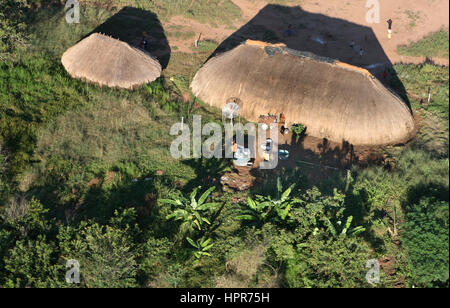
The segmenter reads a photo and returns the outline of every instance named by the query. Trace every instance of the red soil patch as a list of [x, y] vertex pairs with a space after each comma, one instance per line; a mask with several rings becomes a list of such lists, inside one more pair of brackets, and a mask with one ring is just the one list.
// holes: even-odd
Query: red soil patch
[[99, 184], [100, 180], [101, 179], [95, 178], [94, 178], [88, 182], [88, 186], [90, 187], [97, 186]]

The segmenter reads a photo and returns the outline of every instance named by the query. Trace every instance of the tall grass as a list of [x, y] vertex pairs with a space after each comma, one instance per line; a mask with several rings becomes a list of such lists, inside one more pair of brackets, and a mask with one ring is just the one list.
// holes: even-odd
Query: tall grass
[[[449, 95], [449, 71], [447, 67], [441, 67], [430, 64], [417, 65], [396, 64], [394, 67], [398, 77], [401, 81], [408, 92], [410, 101], [413, 102], [413, 107], [416, 109], [425, 109], [438, 116], [448, 121]], [[422, 99], [426, 102], [428, 98], [428, 92], [429, 88], [431, 92], [431, 102], [426, 106], [420, 105], [420, 99]]]

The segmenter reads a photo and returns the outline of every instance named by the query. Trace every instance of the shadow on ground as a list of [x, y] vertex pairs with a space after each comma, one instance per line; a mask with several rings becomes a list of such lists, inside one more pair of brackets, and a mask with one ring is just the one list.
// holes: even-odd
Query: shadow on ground
[[139, 47], [143, 36], [145, 36], [148, 42], [148, 51], [158, 59], [163, 68], [166, 68], [170, 60], [171, 50], [164, 30], [161, 23], [156, 14], [148, 11], [132, 7], [124, 7], [117, 13], [108, 19], [102, 24], [93, 30], [90, 34], [100, 32], [128, 43], [133, 46]]

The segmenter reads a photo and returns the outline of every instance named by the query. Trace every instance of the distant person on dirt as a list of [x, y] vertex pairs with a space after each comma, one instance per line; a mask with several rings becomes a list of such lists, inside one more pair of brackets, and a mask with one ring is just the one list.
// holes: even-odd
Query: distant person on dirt
[[391, 38], [392, 30], [392, 23], [393, 23], [392, 19], [388, 19], [390, 20], [387, 20], [388, 26], [388, 36], [389, 40]]

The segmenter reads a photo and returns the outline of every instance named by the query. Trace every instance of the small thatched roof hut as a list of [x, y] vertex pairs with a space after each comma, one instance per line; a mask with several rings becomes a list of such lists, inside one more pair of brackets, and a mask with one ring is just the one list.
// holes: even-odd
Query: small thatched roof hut
[[210, 59], [197, 73], [191, 85], [194, 95], [211, 105], [222, 108], [231, 97], [238, 97], [242, 103], [241, 115], [252, 121], [257, 121], [261, 114], [277, 114], [284, 113], [289, 123], [301, 123], [307, 126], [308, 133], [313, 136], [339, 142], [346, 141], [356, 145], [370, 145], [389, 144], [406, 141], [412, 136], [415, 124], [410, 109], [400, 98], [385, 87], [365, 69], [353, 66], [328, 58], [317, 56], [311, 53], [297, 51], [287, 48], [282, 44], [269, 44], [249, 40], [229, 51]]
[[63, 55], [61, 61], [65, 68], [72, 77], [89, 81], [104, 86], [132, 89], [142, 84], [149, 83], [153, 81], [161, 75], [161, 67], [160, 63], [143, 50], [131, 46], [126, 43], [108, 36], [98, 33], [94, 33], [79, 42], [67, 50]]

